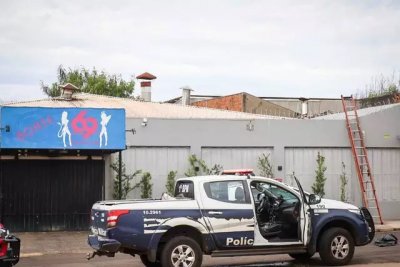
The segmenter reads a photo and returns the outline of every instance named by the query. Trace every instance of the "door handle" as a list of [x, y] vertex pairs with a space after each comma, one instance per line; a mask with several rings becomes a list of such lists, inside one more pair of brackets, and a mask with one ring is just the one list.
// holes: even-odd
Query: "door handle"
[[208, 214], [213, 215], [221, 215], [224, 213], [220, 211], [209, 211]]

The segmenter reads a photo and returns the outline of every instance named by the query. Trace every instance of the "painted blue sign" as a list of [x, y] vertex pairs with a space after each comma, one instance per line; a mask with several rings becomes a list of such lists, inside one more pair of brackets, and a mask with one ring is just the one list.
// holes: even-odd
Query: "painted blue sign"
[[89, 149], [112, 150], [121, 150], [125, 149], [125, 109], [119, 109], [76, 108], [54, 108], [32, 107], [0, 107], [0, 148], [5, 149]]

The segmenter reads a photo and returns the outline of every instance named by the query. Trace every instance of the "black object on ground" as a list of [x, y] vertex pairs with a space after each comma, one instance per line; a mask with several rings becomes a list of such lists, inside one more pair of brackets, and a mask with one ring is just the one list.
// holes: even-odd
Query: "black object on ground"
[[384, 247], [397, 245], [398, 241], [398, 238], [393, 234], [387, 234], [378, 239], [374, 241], [375, 245], [380, 247]]

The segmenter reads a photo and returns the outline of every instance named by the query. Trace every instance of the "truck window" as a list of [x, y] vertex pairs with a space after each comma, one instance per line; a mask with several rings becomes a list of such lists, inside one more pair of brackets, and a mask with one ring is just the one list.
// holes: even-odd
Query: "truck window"
[[220, 181], [216, 182], [209, 182], [204, 184], [204, 188], [206, 193], [209, 198], [220, 201], [224, 202], [235, 203], [248, 203], [243, 183], [242, 181]]
[[192, 181], [178, 181], [175, 188], [175, 192], [174, 197], [181, 198], [187, 198], [194, 199], [194, 186]]

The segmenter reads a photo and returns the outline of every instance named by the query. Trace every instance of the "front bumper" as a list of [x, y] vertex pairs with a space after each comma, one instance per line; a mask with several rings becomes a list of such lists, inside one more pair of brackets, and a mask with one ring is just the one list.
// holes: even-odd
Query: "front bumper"
[[112, 239], [108, 239], [108, 238], [95, 235], [89, 235], [88, 238], [88, 243], [94, 250], [104, 252], [111, 253], [117, 253], [121, 245], [121, 243], [116, 240]]
[[373, 219], [373, 218], [370, 213], [368, 209], [364, 207], [360, 208], [362, 215], [366, 222], [368, 226], [368, 240], [366, 244], [370, 243], [374, 238], [375, 234], [375, 225]]
[[4, 238], [3, 242], [7, 243], [8, 245], [7, 251], [5, 256], [1, 257], [0, 258], [0, 262], [9, 262], [13, 264], [14, 265], [18, 263], [19, 262], [20, 254], [20, 239], [14, 236], [11, 235]]

